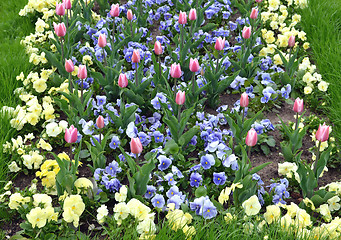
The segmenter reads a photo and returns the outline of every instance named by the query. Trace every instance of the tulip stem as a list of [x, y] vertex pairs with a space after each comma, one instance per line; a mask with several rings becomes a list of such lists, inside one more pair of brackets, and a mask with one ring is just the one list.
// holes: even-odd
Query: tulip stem
[[103, 51], [103, 56], [104, 62], [104, 66], [107, 66], [107, 62], [104, 48], [102, 49]]
[[131, 20], [131, 31], [132, 39], [134, 37], [133, 28], [133, 22]]
[[72, 80], [72, 75], [70, 71], [69, 76], [69, 92], [71, 95], [73, 91]]
[[251, 146], [249, 146], [248, 151], [248, 157], [251, 162]]
[[191, 40], [193, 37], [193, 28], [194, 20], [191, 24], [190, 32]]
[[298, 128], [298, 118], [299, 120], [298, 111], [296, 114], [296, 119], [295, 132]]
[[66, 11], [66, 22], [67, 32], [69, 28], [69, 22], [68, 15], [68, 11]]
[[138, 65], [136, 62], [135, 71], [136, 69], [135, 76], [135, 82], [137, 88], [138, 86], [138, 75], [137, 77], [138, 73]]
[[243, 107], [242, 116], [242, 127], [243, 127], [245, 115], [245, 107]]
[[[113, 26], [112, 37], [112, 41], [114, 44], [115, 38], [115, 17], [113, 20]], [[113, 46], [112, 45], [112, 47], [113, 47]]]
[[72, 161], [72, 159], [73, 158], [72, 155], [73, 155], [72, 152], [72, 143], [70, 143], [70, 151], [69, 149], [70, 153], [70, 165]]
[[102, 140], [101, 137], [102, 129], [100, 129], [99, 134], [99, 143], [100, 145]]
[[219, 57], [219, 52], [218, 55], [216, 63], [216, 74], [218, 71]]
[[184, 35], [183, 37], [184, 28], [182, 24], [179, 25], [181, 25], [180, 30], [181, 34], [180, 32], [181, 36], [181, 44], [180, 53], [183, 49], [183, 47]]
[[192, 76], [192, 92], [194, 98], [195, 96], [195, 71]]
[[181, 115], [181, 111], [182, 105], [179, 105], [178, 108], [178, 121], [180, 125]]
[[161, 65], [161, 58], [159, 54], [158, 58], [159, 66], [159, 83], [161, 83], [161, 70], [162, 72]]
[[[314, 174], [316, 174], [317, 166], [320, 156], [320, 149], [322, 141], [319, 141], [317, 152], [316, 158], [314, 166]], [[315, 176], [316, 180], [319, 176]]]
[[174, 78], [174, 99], [176, 99], [176, 92], [177, 88], [176, 90], [177, 84], [177, 78]]
[[83, 103], [83, 85], [84, 79], [81, 79], [81, 103]]
[[62, 64], [64, 61], [64, 52], [63, 39], [64, 38], [60, 37], [61, 47], [62, 60]]

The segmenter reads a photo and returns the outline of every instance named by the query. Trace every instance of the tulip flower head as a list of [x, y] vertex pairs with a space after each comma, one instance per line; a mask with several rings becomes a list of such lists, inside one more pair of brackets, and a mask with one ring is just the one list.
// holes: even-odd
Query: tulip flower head
[[57, 23], [59, 24], [53, 23], [55, 34], [59, 37], [64, 37], [66, 33], [66, 28], [64, 23]]
[[128, 83], [128, 81], [126, 75], [126, 74], [121, 73], [119, 76], [118, 83], [119, 87], [123, 88], [127, 87]]
[[100, 115], [96, 120], [96, 124], [99, 129], [100, 129], [104, 128], [105, 124], [104, 125], [104, 120], [103, 116]]
[[295, 36], [293, 35], [292, 34], [289, 38], [288, 42], [288, 46], [292, 48], [293, 47], [295, 46]]
[[100, 48], [104, 48], [107, 44], [106, 36], [103, 32], [103, 34], [100, 34], [98, 40], [98, 45]]
[[256, 130], [252, 128], [248, 131], [245, 142], [246, 144], [246, 145], [251, 147], [256, 145], [257, 141], [257, 132], [255, 131]]
[[185, 102], [185, 92], [183, 91], [178, 91], [176, 95], [176, 103], [179, 105], [183, 105]]
[[132, 58], [131, 59], [133, 63], [139, 63], [141, 58], [140, 55], [140, 54], [138, 50], [134, 50], [133, 53]]
[[83, 80], [87, 78], [87, 70], [85, 65], [80, 65], [78, 69], [78, 75], [77, 73], [78, 78], [83, 79]]
[[248, 94], [244, 92], [241, 96], [240, 102], [240, 106], [243, 107], [247, 107], [249, 103], [249, 99]]
[[66, 60], [65, 58], [65, 68], [68, 73], [70, 73], [74, 71], [74, 65], [71, 59], [70, 60]]
[[259, 3], [263, 1], [264, 0], [254, 0], [258, 3]]
[[154, 45], [154, 53], [157, 55], [161, 55], [163, 52], [163, 50], [160, 42], [158, 41], [156, 41]]
[[258, 15], [258, 8], [252, 8], [252, 10], [250, 16], [251, 19], [257, 19]]
[[56, 4], [56, 14], [59, 16], [64, 16], [65, 14], [65, 7], [64, 3], [59, 3], [61, 4]]
[[242, 33], [242, 37], [245, 39], [249, 39], [251, 35], [251, 26], [249, 27], [244, 26]]
[[72, 0], [63, 0], [63, 2], [66, 10], [67, 9], [71, 9], [72, 6], [71, 1]]
[[197, 59], [194, 59], [190, 58], [189, 68], [191, 72], [197, 72], [199, 69], [199, 64]]
[[303, 99], [297, 98], [296, 99], [293, 107], [293, 111], [297, 113], [302, 113], [304, 108], [303, 101]]
[[75, 143], [77, 141], [77, 137], [78, 133], [77, 128], [76, 128], [72, 125], [71, 124], [70, 128], [65, 130], [65, 137], [64, 137], [66, 142], [69, 143]]
[[114, 4], [111, 6], [110, 15], [113, 17], [118, 17], [120, 12], [119, 5], [120, 4]]
[[191, 9], [189, 13], [189, 20], [193, 21], [197, 19], [197, 14], [196, 9]]
[[179, 16], [178, 23], [183, 25], [187, 23], [187, 16], [186, 12], [184, 12], [180, 11]]
[[139, 154], [141, 153], [143, 149], [140, 139], [137, 136], [136, 138], [132, 138], [130, 144], [131, 152], [134, 154]]
[[127, 12], [127, 18], [130, 22], [131, 21], [133, 20], [133, 14], [131, 9], [130, 8]]
[[176, 78], [180, 78], [182, 74], [182, 73], [181, 69], [180, 64], [173, 63], [171, 66], [171, 70], [170, 71], [171, 77]]
[[325, 123], [321, 126], [321, 124], [320, 124], [315, 136], [318, 141], [323, 142], [327, 141], [329, 137], [330, 126], [326, 126]]
[[220, 51], [224, 49], [225, 45], [225, 38], [221, 39], [223, 38], [219, 37], [216, 39], [215, 48], [216, 50]]

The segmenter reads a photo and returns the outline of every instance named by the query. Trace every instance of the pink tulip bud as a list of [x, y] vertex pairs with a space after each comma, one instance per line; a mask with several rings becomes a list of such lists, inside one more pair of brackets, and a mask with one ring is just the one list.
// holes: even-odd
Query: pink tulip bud
[[65, 14], [65, 7], [63, 3], [59, 3], [61, 4], [56, 4], [56, 14], [60, 16], [66, 15]]
[[295, 45], [295, 36], [293, 35], [292, 34], [289, 38], [288, 42], [288, 46], [290, 47], [294, 47]]
[[199, 69], [199, 64], [197, 59], [194, 59], [190, 58], [189, 68], [191, 72], [197, 72]]
[[131, 151], [133, 154], [137, 154], [141, 153], [143, 149], [140, 139], [138, 137], [136, 138], [132, 138], [130, 144]]
[[104, 128], [105, 124], [104, 125], [104, 120], [103, 116], [100, 115], [96, 120], [96, 124], [99, 129], [100, 129]]
[[251, 35], [251, 26], [249, 27], [244, 26], [244, 28], [242, 32], [242, 37], [245, 39], [249, 39]]
[[296, 99], [293, 107], [293, 111], [297, 113], [299, 113], [303, 112], [304, 107], [303, 103], [303, 99], [297, 98]]
[[100, 48], [104, 48], [107, 44], [106, 36], [103, 32], [103, 34], [100, 34], [98, 40], [98, 45]]
[[258, 15], [258, 8], [252, 8], [252, 10], [250, 16], [251, 19], [257, 19]]
[[225, 38], [221, 39], [223, 38], [219, 37], [216, 39], [215, 48], [216, 50], [220, 51], [224, 49], [225, 45]]
[[127, 12], [127, 18], [130, 22], [133, 18], [133, 14], [131, 9], [130, 8]]
[[54, 27], [55, 33], [58, 37], [64, 37], [66, 33], [66, 28], [64, 23], [58, 23], [60, 24], [53, 23]]
[[178, 23], [181, 24], [186, 24], [187, 22], [187, 17], [186, 12], [184, 12], [180, 11], [179, 16]]
[[243, 107], [247, 107], [249, 103], [249, 99], [248, 94], [244, 92], [241, 96], [240, 102], [240, 106]]
[[263, 1], [264, 0], [254, 0], [258, 3], [259, 3]]
[[119, 76], [118, 83], [118, 85], [122, 88], [123, 88], [127, 87], [128, 83], [128, 81], [126, 75], [126, 74], [121, 73]]
[[171, 77], [176, 78], [180, 78], [182, 74], [182, 73], [181, 69], [180, 64], [175, 64], [174, 62], [171, 66], [171, 70], [170, 71]]
[[131, 59], [133, 63], [139, 63], [141, 58], [140, 55], [140, 54], [138, 50], [134, 50], [133, 53], [132, 58]]
[[197, 14], [196, 9], [191, 9], [189, 13], [189, 20], [193, 21], [197, 19]]
[[161, 44], [159, 41], [156, 41], [154, 45], [154, 51], [156, 55], [161, 55], [163, 51]]
[[65, 58], [65, 68], [68, 73], [70, 73], [74, 71], [74, 65], [71, 59], [70, 60], [66, 60]]
[[316, 133], [316, 139], [322, 142], [327, 141], [329, 137], [329, 133], [330, 127], [325, 125], [325, 122], [321, 127], [321, 124], [320, 124], [318, 129]]
[[87, 70], [85, 65], [80, 65], [78, 69], [78, 75], [77, 73], [78, 78], [82, 79], [86, 79], [87, 77]]
[[120, 4], [114, 4], [111, 6], [110, 15], [113, 17], [118, 17], [120, 12], [119, 5]]
[[78, 133], [77, 128], [76, 128], [72, 125], [71, 124], [70, 128], [65, 130], [65, 141], [68, 143], [75, 143], [77, 140], [77, 135]]
[[63, 0], [63, 2], [66, 10], [67, 9], [71, 9], [72, 6], [71, 1], [72, 0]]
[[251, 147], [256, 145], [257, 141], [257, 132], [252, 128], [248, 131], [245, 142], [246, 144], [246, 145]]
[[183, 91], [178, 91], [176, 95], [176, 103], [179, 105], [183, 105], [185, 102], [185, 92]]

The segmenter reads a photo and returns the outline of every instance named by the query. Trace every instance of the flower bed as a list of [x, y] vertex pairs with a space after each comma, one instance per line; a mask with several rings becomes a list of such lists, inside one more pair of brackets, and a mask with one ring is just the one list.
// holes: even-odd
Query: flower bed
[[[4, 152], [13, 155], [8, 171], [20, 173], [20, 179], [33, 179], [30, 186], [15, 181], [14, 187], [9, 181], [0, 198], [5, 208], [20, 215], [23, 236], [46, 238], [69, 237], [78, 228], [84, 231], [116, 228], [121, 237], [131, 231], [142, 239], [153, 238], [160, 230], [158, 223], [164, 222], [175, 231], [182, 231], [185, 238], [192, 238], [200, 229], [195, 228], [192, 221], [202, 219], [212, 221], [222, 214], [227, 222], [242, 218], [246, 227], [256, 220], [261, 226], [279, 223], [282, 228], [295, 228], [294, 234], [299, 237], [336, 237], [340, 236], [339, 218], [341, 183], [336, 181], [324, 186], [317, 185], [327, 166], [338, 164], [331, 128], [312, 113], [307, 114], [299, 96], [304, 95], [306, 103], [314, 105], [321, 104], [328, 86], [305, 55], [305, 50], [309, 48], [304, 32], [298, 30], [300, 17], [295, 11], [306, 6], [306, 1], [300, 0], [282, 2], [275, 0], [240, 3], [236, 1], [136, 1], [110, 5], [105, 1], [66, 1], [54, 5], [53, 1], [30, 1], [19, 15], [34, 14], [37, 18], [36, 31], [22, 41], [36, 69], [27, 76], [21, 74], [16, 78], [24, 84], [16, 92], [23, 104], [15, 109], [7, 108], [2, 109], [12, 115], [11, 126], [20, 132], [17, 138], [4, 144]], [[269, 179], [267, 167], [275, 157], [280, 178]]]

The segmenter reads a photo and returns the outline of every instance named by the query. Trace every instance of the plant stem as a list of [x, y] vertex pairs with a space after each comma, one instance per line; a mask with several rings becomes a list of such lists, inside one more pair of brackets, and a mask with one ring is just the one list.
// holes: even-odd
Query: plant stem
[[248, 157], [251, 162], [251, 146], [249, 146], [248, 151]]
[[81, 79], [81, 103], [83, 103], [83, 85], [84, 79]]
[[[114, 44], [115, 38], [115, 17], [113, 20], [113, 26], [112, 37], [112, 41]], [[113, 49], [113, 46], [112, 47]]]
[[218, 71], [219, 57], [219, 52], [218, 55], [216, 63], [216, 74]]
[[62, 59], [62, 63], [64, 63], [64, 52], [63, 39], [64, 38], [60, 37], [61, 47]]
[[194, 98], [195, 92], [195, 73], [193, 73], [192, 78], [192, 92]]
[[181, 29], [180, 29], [181, 35], [181, 44], [180, 53], [183, 49], [183, 44], [184, 38], [183, 40], [184, 36], [183, 38], [184, 26], [181, 24], [180, 23], [181, 27], [179, 27], [182, 28], [182, 32]]
[[66, 27], [68, 33], [69, 25], [68, 12], [67, 10], [66, 13]]
[[70, 165], [72, 161], [72, 154], [73, 156], [72, 149], [72, 145], [70, 142], [70, 151], [69, 149], [70, 153]]
[[103, 51], [104, 65], [105, 66], [107, 66], [107, 62], [104, 48], [102, 49]]
[[161, 74], [162, 76], [161, 71], [162, 71], [161, 64], [161, 58], [159, 54], [158, 58], [159, 66], [159, 83], [161, 83]]
[[192, 41], [193, 35], [193, 28], [194, 20], [191, 24], [190, 33], [191, 39]]
[[132, 39], [134, 37], [133, 28], [133, 24], [131, 20], [131, 31]]
[[[318, 161], [320, 157], [320, 151], [321, 143], [323, 142], [319, 141], [317, 152], [316, 158], [314, 166], [314, 174], [316, 174], [317, 166]], [[320, 176], [315, 176], [315, 178], [317, 178]]]
[[178, 121], [180, 125], [181, 115], [181, 111], [182, 105], [178, 105]]
[[245, 115], [245, 107], [243, 107], [242, 116], [242, 127], [243, 127]]
[[101, 139], [102, 141], [101, 137], [102, 129], [100, 129], [99, 134], [99, 142], [101, 145]]
[[73, 90], [72, 79], [72, 75], [73, 74], [69, 73], [69, 93], [72, 94]]
[[296, 119], [295, 132], [298, 128], [298, 118], [299, 120], [298, 111], [296, 114]]
[[135, 71], [136, 69], [135, 76], [135, 83], [137, 88], [138, 86], [139, 83], [138, 82], [138, 75], [137, 77], [138, 73], [138, 65], [136, 62]]
[[174, 101], [176, 98], [176, 90], [177, 82], [177, 78], [174, 78]]

